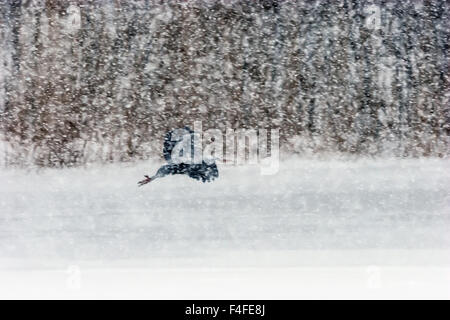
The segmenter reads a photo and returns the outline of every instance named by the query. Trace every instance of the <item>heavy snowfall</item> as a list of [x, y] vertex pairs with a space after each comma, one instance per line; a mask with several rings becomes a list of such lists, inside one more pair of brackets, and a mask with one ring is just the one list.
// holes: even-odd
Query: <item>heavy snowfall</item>
[[[0, 8], [0, 297], [63, 298], [248, 298], [375, 297], [450, 298], [450, 71], [449, 66], [450, 6], [446, 0], [240, 1], [112, 1], [8, 0]], [[183, 175], [168, 176], [137, 187], [144, 174], [153, 175], [163, 163], [163, 140], [167, 131], [201, 122], [204, 130], [273, 129], [279, 130], [279, 171], [263, 176], [259, 165], [217, 160], [219, 178], [205, 184]]]

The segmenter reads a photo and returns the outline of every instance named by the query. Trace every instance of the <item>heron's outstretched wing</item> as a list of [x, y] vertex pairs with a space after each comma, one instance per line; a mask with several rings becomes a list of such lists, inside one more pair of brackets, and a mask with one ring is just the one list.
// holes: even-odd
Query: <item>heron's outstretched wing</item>
[[163, 155], [165, 159], [169, 164], [173, 163], [172, 154], [172, 152], [176, 145], [184, 139], [182, 138], [186, 135], [190, 135], [192, 143], [191, 148], [192, 149], [194, 148], [193, 143], [194, 138], [193, 137], [194, 132], [188, 127], [183, 127], [185, 128], [181, 128], [173, 129], [166, 133], [164, 140], [163, 151]]

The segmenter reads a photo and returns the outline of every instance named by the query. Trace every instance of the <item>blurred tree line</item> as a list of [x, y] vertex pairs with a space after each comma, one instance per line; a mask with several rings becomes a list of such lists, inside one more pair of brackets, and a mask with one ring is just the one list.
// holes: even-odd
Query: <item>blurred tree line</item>
[[124, 161], [161, 155], [161, 140], [168, 129], [193, 124], [195, 120], [202, 120], [204, 129], [217, 128], [225, 132], [226, 128], [280, 128], [281, 148], [288, 153], [312, 154], [321, 152], [366, 155], [413, 156], [447, 156], [449, 152], [450, 120], [450, 71], [449, 67], [450, 5], [446, 0], [398, 1], [319, 0], [277, 1], [137, 1], [5, 0], [0, 7], [0, 131], [8, 146], [4, 161], [10, 164], [36, 164], [42, 166], [68, 166], [97, 161]]

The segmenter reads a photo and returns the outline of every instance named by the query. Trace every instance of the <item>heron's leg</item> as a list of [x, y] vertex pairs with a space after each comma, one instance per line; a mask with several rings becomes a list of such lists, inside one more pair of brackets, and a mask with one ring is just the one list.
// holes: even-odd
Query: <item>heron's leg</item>
[[145, 179], [141, 181], [138, 182], [139, 186], [141, 186], [150, 182], [156, 179], [157, 178], [163, 177], [171, 173], [170, 165], [165, 165], [161, 167], [160, 167], [156, 173], [156, 174], [150, 177], [147, 175], [145, 175]]
[[161, 178], [167, 175], [176, 174], [182, 174], [186, 173], [186, 165], [184, 164], [169, 164], [161, 166], [157, 171], [156, 174], [151, 177], [150, 177], [146, 175], [144, 180], [138, 182], [139, 186], [141, 186], [150, 182], [156, 179], [157, 178]]

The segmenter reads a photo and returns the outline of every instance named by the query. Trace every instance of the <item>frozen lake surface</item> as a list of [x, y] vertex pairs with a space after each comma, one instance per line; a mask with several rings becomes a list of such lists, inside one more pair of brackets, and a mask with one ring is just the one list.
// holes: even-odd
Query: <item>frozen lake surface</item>
[[14, 169], [0, 171], [0, 267], [7, 276], [0, 279], [26, 278], [22, 273], [31, 270], [65, 275], [62, 271], [75, 266], [89, 273], [112, 268], [116, 270], [168, 270], [216, 268], [241, 271], [252, 267], [253, 275], [266, 269], [301, 268], [296, 270], [308, 270], [354, 268], [364, 275], [368, 266], [393, 267], [441, 268], [446, 275], [450, 266], [450, 168], [448, 160], [360, 160], [356, 161], [292, 160], [280, 162], [280, 170], [276, 175], [261, 176], [258, 167], [221, 167], [219, 180], [206, 185], [184, 176], [170, 176], [138, 188], [136, 182], [145, 174], [152, 174], [159, 166], [154, 162], [58, 170], [29, 171]]

